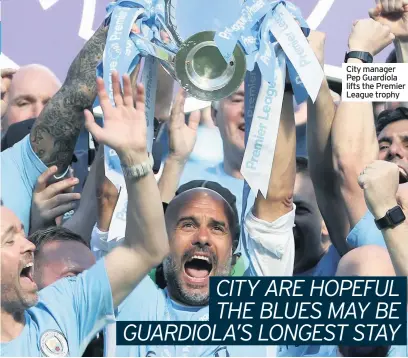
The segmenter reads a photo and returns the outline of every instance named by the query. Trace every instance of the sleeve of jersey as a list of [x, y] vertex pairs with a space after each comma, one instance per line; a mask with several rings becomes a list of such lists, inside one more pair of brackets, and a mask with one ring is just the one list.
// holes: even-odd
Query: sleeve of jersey
[[76, 344], [79, 348], [79, 352], [83, 353], [89, 343], [96, 334], [107, 324], [115, 321], [113, 301], [111, 289], [105, 266], [105, 260], [102, 258], [90, 269], [75, 277], [71, 277], [60, 280], [41, 291], [42, 302], [45, 302], [48, 308], [53, 314], [59, 325], [65, 328], [70, 344], [75, 343], [71, 340], [77, 340]]
[[295, 216], [295, 205], [293, 205], [293, 210], [273, 222], [269, 222], [256, 218], [251, 209], [245, 219], [243, 236], [245, 252], [249, 262], [245, 275], [250, 276], [292, 276], [293, 274], [295, 249], [293, 231]]
[[30, 141], [29, 134], [27, 136], [11, 148], [15, 153], [16, 164], [21, 172], [22, 177], [24, 184], [28, 190], [33, 191], [37, 180], [40, 175], [47, 170], [47, 166], [42, 162], [33, 150]]
[[26, 232], [28, 232], [30, 211], [33, 191], [38, 178], [47, 168], [34, 152], [30, 144], [29, 135], [28, 135], [12, 147], [1, 153], [1, 182], [4, 189], [2, 192], [2, 199], [5, 205], [17, 215], [24, 225]]
[[105, 232], [98, 229], [95, 224], [91, 236], [91, 240], [90, 244], [91, 250], [94, 255], [96, 260], [98, 260], [104, 257], [116, 247], [120, 245], [123, 241], [123, 239], [118, 240], [114, 240], [108, 241], [109, 235], [109, 231]]
[[350, 232], [347, 237], [347, 241], [351, 246], [356, 247], [360, 247], [366, 245], [377, 245], [386, 248], [386, 245], [382, 234], [375, 224], [375, 219], [371, 212], [367, 211], [366, 213], [354, 227]]

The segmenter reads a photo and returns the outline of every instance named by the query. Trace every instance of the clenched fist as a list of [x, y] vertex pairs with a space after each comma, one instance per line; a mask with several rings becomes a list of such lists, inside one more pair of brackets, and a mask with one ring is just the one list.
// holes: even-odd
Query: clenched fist
[[352, 29], [352, 32], [349, 38], [349, 47], [350, 51], [359, 51], [368, 52], [374, 56], [382, 51], [386, 47], [391, 44], [395, 37], [388, 26], [375, 21], [371, 19], [364, 19], [355, 22]]
[[385, 161], [375, 161], [367, 166], [358, 178], [359, 185], [364, 191], [365, 200], [368, 208], [377, 219], [384, 217], [388, 210], [389, 210], [397, 205], [397, 193], [399, 186], [399, 169], [397, 165], [393, 163]]
[[376, 0], [376, 7], [369, 11], [370, 16], [376, 21], [389, 27], [391, 32], [394, 34], [397, 39], [408, 40], [408, 0]]

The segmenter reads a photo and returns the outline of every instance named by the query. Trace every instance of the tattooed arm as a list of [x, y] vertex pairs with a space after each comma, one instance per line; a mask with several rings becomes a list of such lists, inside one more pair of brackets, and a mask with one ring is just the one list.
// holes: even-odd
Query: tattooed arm
[[84, 110], [91, 107], [96, 97], [96, 67], [103, 57], [103, 53], [106, 40], [107, 29], [102, 25], [85, 45], [74, 60], [70, 67], [65, 81], [62, 87], [48, 103], [44, 108], [34, 125], [31, 131], [30, 138], [31, 145], [34, 151], [46, 166], [57, 165], [59, 174], [64, 173], [71, 161], [77, 139], [84, 122]]

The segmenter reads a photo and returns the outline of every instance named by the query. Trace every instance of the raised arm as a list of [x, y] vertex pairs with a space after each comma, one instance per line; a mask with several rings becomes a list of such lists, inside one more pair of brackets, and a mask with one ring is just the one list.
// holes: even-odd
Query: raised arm
[[[389, 27], [395, 38], [394, 42], [397, 60], [398, 63], [408, 63], [408, 1], [404, 0], [378, 0], [375, 8], [370, 10], [370, 16], [375, 20]], [[408, 106], [407, 101], [403, 105]]]
[[[152, 170], [148, 169], [148, 158], [146, 138], [146, 123], [144, 105], [145, 101], [144, 90], [142, 86], [137, 86], [136, 108], [134, 108], [130, 78], [126, 74], [123, 78], [123, 97], [121, 93], [118, 74], [114, 73], [112, 77], [114, 96], [116, 107], [112, 107], [105, 89], [102, 79], [98, 78], [97, 83], [101, 106], [104, 113], [105, 125], [103, 129], [97, 125], [91, 113], [86, 111], [86, 125], [97, 141], [112, 148], [117, 152], [124, 170], [128, 195], [127, 222], [125, 238], [122, 245], [106, 256], [105, 261], [106, 269], [111, 286], [114, 305], [118, 306], [121, 302], [150, 271], [160, 263], [168, 253], [169, 248], [160, 194]], [[149, 174], [139, 176], [141, 165], [147, 169]]]
[[404, 221], [395, 227], [391, 227], [381, 230], [395, 270], [398, 276], [408, 276], [408, 184], [399, 185], [399, 169], [396, 164], [384, 161], [374, 161], [365, 168], [358, 180], [361, 187], [364, 191], [364, 195], [368, 208], [376, 219], [380, 219], [384, 217], [389, 210], [399, 206], [403, 211], [406, 217]]
[[[89, 245], [93, 227], [97, 219], [97, 200], [95, 195], [96, 179], [100, 175], [100, 167], [103, 167], [103, 146], [100, 144], [94, 160], [92, 164], [84, 186], [82, 192], [79, 206], [72, 217], [63, 224], [64, 227], [69, 229], [82, 237]], [[104, 175], [103, 170], [101, 175]]]
[[[309, 166], [310, 174], [315, 190], [318, 205], [328, 229], [331, 240], [336, 248], [341, 254], [345, 254], [348, 250], [345, 240], [349, 231], [349, 222], [340, 191], [340, 186], [333, 167], [331, 134], [332, 126], [336, 110], [336, 106], [333, 100], [327, 79], [325, 77], [315, 103], [308, 99], [307, 141], [309, 160]], [[318, 32], [311, 32], [308, 39], [311, 46], [322, 67], [324, 66], [324, 56], [325, 34]]]
[[200, 119], [200, 112], [196, 111], [190, 114], [188, 125], [185, 122], [185, 118], [184, 107], [186, 95], [184, 91], [180, 90], [175, 101], [168, 124], [169, 138], [169, 155], [165, 162], [162, 175], [159, 181], [159, 187], [163, 203], [169, 203], [173, 198], [178, 188], [180, 179], [186, 163], [194, 147], [196, 140], [198, 127]]
[[31, 131], [30, 138], [31, 144], [34, 151], [46, 166], [57, 165], [59, 175], [64, 174], [71, 161], [77, 138], [84, 123], [84, 109], [91, 108], [96, 97], [96, 67], [102, 58], [106, 39], [107, 29], [102, 25], [85, 45], [74, 60], [69, 69], [65, 82], [61, 88], [47, 104], [36, 121]]
[[[346, 208], [350, 226], [354, 227], [365, 214], [367, 210], [363, 194], [357, 182], [358, 175], [366, 165], [378, 158], [378, 146], [375, 129], [372, 102], [341, 102], [337, 110], [333, 123], [332, 129], [333, 163], [340, 184], [340, 188]], [[369, 52], [374, 56], [381, 51], [393, 41], [394, 37], [387, 26], [381, 24], [371, 19], [359, 20], [354, 24], [349, 40], [349, 50]], [[359, 59], [349, 59], [347, 64], [362, 63]]]
[[295, 215], [293, 200], [294, 185], [296, 172], [296, 135], [292, 93], [288, 92], [284, 95], [272, 170], [266, 199], [259, 191], [252, 211], [248, 213], [243, 224], [244, 234], [242, 238], [244, 239], [243, 246], [249, 262], [245, 275], [254, 276], [292, 276], [294, 267], [294, 256], [295, 252], [293, 230]]
[[269, 184], [266, 200], [261, 193], [257, 195], [253, 211], [254, 217], [268, 222], [272, 222], [293, 210], [293, 196], [296, 171], [296, 135], [292, 93], [286, 92], [284, 96], [276, 146], [273, 164]]

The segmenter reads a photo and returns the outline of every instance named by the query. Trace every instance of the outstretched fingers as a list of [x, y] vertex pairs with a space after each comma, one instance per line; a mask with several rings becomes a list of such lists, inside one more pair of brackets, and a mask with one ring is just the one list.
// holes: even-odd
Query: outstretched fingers
[[145, 89], [143, 85], [144, 84], [137, 84], [136, 89], [135, 103], [137, 110], [144, 112], [145, 112]]
[[119, 75], [117, 71], [113, 71], [112, 74], [111, 79], [112, 77], [112, 83], [113, 97], [116, 107], [120, 106], [124, 104], [121, 88]]
[[93, 135], [97, 142], [100, 142], [102, 137], [103, 137], [103, 129], [96, 123], [93, 115], [90, 111], [86, 109], [84, 112], [85, 118], [85, 126], [88, 131]]
[[102, 78], [98, 76], [97, 81], [97, 91], [101, 108], [103, 111], [105, 113], [111, 109], [112, 107], [107, 91], [106, 91], [104, 82]]
[[[169, 123], [171, 127], [175, 126], [178, 127], [182, 124], [184, 124], [184, 109], [185, 101], [186, 97], [184, 89], [180, 89], [176, 97], [172, 110], [170, 118], [170, 123]], [[182, 114], [182, 118], [181, 120], [181, 116]], [[179, 122], [182, 121], [182, 123]]]
[[197, 110], [197, 111], [192, 112], [189, 117], [188, 123], [188, 127], [192, 130], [196, 131], [198, 128], [200, 122], [201, 116], [201, 111]]
[[123, 101], [126, 107], [127, 106], [134, 107], [133, 93], [131, 83], [130, 77], [128, 75], [124, 75], [123, 78]]

